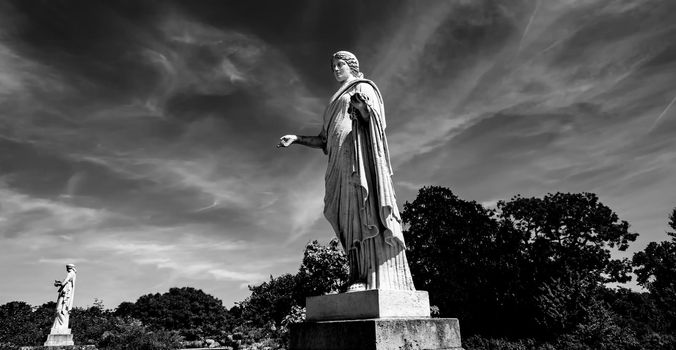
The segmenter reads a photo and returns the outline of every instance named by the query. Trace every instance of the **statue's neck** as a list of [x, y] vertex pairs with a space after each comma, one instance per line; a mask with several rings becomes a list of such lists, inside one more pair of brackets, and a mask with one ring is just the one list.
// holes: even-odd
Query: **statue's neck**
[[352, 76], [349, 77], [349, 78], [340, 83], [340, 86], [341, 88], [347, 85], [351, 82], [359, 78]]

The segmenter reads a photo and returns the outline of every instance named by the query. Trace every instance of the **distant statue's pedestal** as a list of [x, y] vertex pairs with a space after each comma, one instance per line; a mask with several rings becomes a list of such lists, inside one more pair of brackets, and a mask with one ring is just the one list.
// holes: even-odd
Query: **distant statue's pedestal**
[[44, 344], [45, 347], [66, 346], [70, 346], [74, 345], [73, 336], [69, 328], [63, 329], [52, 328], [50, 333], [48, 336], [47, 340]]
[[23, 346], [18, 349], [20, 350], [97, 350], [96, 345], [74, 345], [73, 336], [69, 328], [52, 328], [50, 333], [48, 336], [46, 341], [43, 346]]
[[19, 347], [19, 350], [97, 350], [96, 345], [73, 345], [51, 346], [46, 346], [25, 346]]
[[290, 350], [375, 350], [404, 349], [408, 350], [427, 349], [461, 350], [461, 340], [458, 320], [453, 318], [431, 318], [428, 293], [424, 291], [380, 290], [368, 290], [356, 292], [310, 297], [306, 299], [306, 322], [292, 325], [290, 331]]

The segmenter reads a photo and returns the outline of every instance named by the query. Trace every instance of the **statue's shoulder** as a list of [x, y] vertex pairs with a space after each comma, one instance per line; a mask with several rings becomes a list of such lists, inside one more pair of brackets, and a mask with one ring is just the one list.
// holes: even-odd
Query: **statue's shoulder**
[[378, 93], [379, 95], [379, 91], [377, 86], [373, 81], [366, 79], [359, 79], [359, 81], [355, 82], [354, 91], [359, 92], [371, 94]]

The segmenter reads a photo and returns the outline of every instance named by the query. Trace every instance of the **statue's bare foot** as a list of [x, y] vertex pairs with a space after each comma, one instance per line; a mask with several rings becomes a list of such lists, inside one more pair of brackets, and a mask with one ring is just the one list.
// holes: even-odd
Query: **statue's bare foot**
[[356, 282], [349, 285], [346, 292], [349, 293], [351, 292], [364, 291], [366, 290], [366, 284], [362, 282]]

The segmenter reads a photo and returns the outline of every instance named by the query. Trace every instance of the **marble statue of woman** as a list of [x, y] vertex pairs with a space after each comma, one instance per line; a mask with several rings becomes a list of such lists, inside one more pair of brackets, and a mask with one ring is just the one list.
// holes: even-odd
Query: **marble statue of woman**
[[52, 329], [52, 334], [65, 333], [69, 333], [68, 325], [69, 321], [69, 314], [72, 309], [76, 277], [76, 270], [74, 264], [67, 264], [66, 267], [67, 274], [63, 281], [55, 280], [54, 286], [59, 288], [58, 291], [58, 295], [56, 305], [56, 314]]
[[328, 156], [328, 164], [325, 177], [325, 201], [324, 214], [336, 233], [348, 257], [350, 272], [349, 291], [372, 289], [414, 290], [405, 252], [405, 245], [398, 208], [391, 178], [392, 172], [385, 131], [386, 123], [382, 96], [377, 86], [371, 81], [363, 78], [356, 55], [346, 51], [339, 51], [332, 55], [331, 68], [340, 88], [332, 96], [323, 116], [323, 128], [318, 136], [285, 135], [281, 137], [278, 147], [287, 147], [294, 143], [323, 150]]

